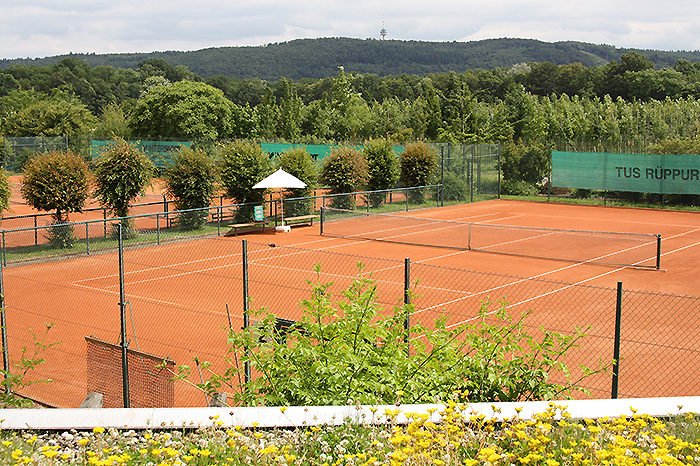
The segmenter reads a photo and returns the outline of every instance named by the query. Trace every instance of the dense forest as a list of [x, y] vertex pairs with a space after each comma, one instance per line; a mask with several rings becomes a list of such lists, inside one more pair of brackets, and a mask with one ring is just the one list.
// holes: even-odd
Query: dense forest
[[35, 59], [0, 60], [0, 70], [16, 65], [53, 65], [66, 58], [74, 58], [92, 67], [106, 67], [137, 69], [140, 62], [155, 59], [163, 60], [175, 67], [183, 66], [205, 79], [219, 75], [241, 79], [256, 78], [268, 81], [276, 81], [282, 78], [297, 80], [305, 78], [318, 79], [335, 76], [338, 66], [363, 74], [374, 74], [380, 77], [405, 74], [423, 76], [434, 73], [480, 69], [508, 68], [518, 63], [549, 62], [556, 65], [579, 63], [585, 66], [600, 66], [621, 58], [626, 53], [633, 52], [643, 55], [655, 63], [658, 68], [672, 67], [679, 58], [695, 62], [700, 61], [700, 51], [665, 51], [617, 48], [612, 46], [569, 41], [551, 43], [528, 39], [503, 38], [468, 42], [438, 42], [335, 38], [303, 39], [252, 47], [219, 47], [187, 52], [168, 51], [164, 52], [105, 54], [73, 54]]
[[184, 66], [153, 58], [139, 62], [135, 69], [101, 65], [92, 67], [75, 56], [47, 65], [14, 64], [0, 71], [0, 137], [62, 136], [75, 140], [120, 138], [129, 139], [180, 139], [213, 141], [231, 139], [304, 143], [355, 143], [383, 137], [400, 144], [413, 141], [454, 143], [499, 143], [506, 158], [504, 176], [533, 185], [540, 181], [550, 149], [623, 152], [668, 151], [700, 154], [700, 64], [681, 57], [670, 66], [661, 67], [642, 54], [629, 51], [616, 60], [592, 67], [579, 63], [556, 64], [550, 61], [519, 63], [506, 67], [384, 76], [339, 66], [332, 77], [292, 79], [285, 77], [275, 81], [220, 75], [205, 77]]

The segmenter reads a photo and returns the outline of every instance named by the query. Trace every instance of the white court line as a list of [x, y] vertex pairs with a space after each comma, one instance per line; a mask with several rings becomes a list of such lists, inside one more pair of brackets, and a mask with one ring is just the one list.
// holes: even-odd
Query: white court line
[[[161, 270], [165, 268], [176, 267], [194, 264], [202, 262], [207, 262], [213, 260], [224, 259], [232, 257], [241, 256], [241, 252], [237, 253], [199, 259], [160, 266], [158, 266], [125, 272], [125, 275], [129, 275], [152, 271]], [[107, 278], [112, 278], [119, 275], [117, 274], [104, 275], [104, 276], [83, 279], [70, 283], [74, 284]]]
[[[176, 303], [163, 300], [131, 294], [127, 294], [127, 304], [133, 299], [136, 299], [155, 303], [189, 311], [194, 310], [185, 306], [180, 303]], [[74, 285], [87, 290], [105, 293], [113, 295], [118, 295], [119, 291], [111, 291], [106, 289], [84, 285]], [[226, 313], [219, 311], [203, 311], [197, 310], [196, 313], [215, 315], [226, 315]], [[230, 314], [233, 316], [242, 318], [242, 315]]]
[[[536, 296], [527, 299], [516, 303], [512, 303], [505, 308], [505, 309], [547, 296], [552, 294], [569, 288], [578, 285], [627, 269], [627, 267], [620, 267], [613, 270], [602, 273], [568, 285], [558, 289]], [[543, 273], [515, 283], [520, 283], [531, 278], [537, 278], [571, 268], [576, 266], [583, 265], [582, 263], [578, 264], [573, 264], [569, 266]], [[691, 247], [700, 246], [700, 241], [671, 251], [665, 253], [661, 253], [662, 257]], [[680, 237], [692, 233], [700, 231], [700, 228], [699, 228], [665, 238], [667, 240]], [[447, 326], [447, 328], [451, 328], [479, 318], [476, 316], [458, 323]], [[651, 257], [644, 260], [638, 261], [635, 265], [655, 258]], [[474, 295], [475, 293], [464, 298], [465, 299]], [[498, 311], [493, 311], [487, 314], [491, 314]], [[452, 301], [457, 301], [460, 299], [454, 300]]]

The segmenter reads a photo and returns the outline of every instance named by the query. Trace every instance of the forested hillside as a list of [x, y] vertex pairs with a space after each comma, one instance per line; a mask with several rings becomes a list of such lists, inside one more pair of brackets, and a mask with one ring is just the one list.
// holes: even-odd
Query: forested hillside
[[[681, 57], [670, 66], [662, 66], [637, 52], [626, 52], [619, 60], [603, 61], [601, 65], [586, 66], [579, 62], [560, 64], [549, 61], [533, 61], [487, 69], [382, 76], [336, 65], [331, 77], [269, 80], [218, 75], [205, 77], [187, 67], [152, 58], [139, 62], [135, 69], [101, 65], [93, 67], [76, 57], [64, 58], [51, 65], [14, 64], [0, 71], [0, 138], [57, 137], [88, 157], [89, 140], [118, 138], [142, 140], [167, 138], [212, 143], [235, 139], [300, 143], [353, 144], [380, 138], [399, 144], [417, 141], [452, 143], [500, 143], [503, 156], [504, 192], [526, 192], [542, 181], [550, 149], [583, 151], [700, 153], [700, 64]], [[18, 162], [13, 168], [19, 169], [34, 153], [19, 146], [10, 149]], [[437, 55], [433, 61], [447, 60], [449, 54]]]
[[106, 54], [75, 54], [34, 59], [0, 60], [0, 70], [15, 65], [52, 65], [70, 56], [93, 66], [110, 66], [116, 68], [136, 69], [139, 63], [151, 59], [161, 59], [173, 66], [184, 66], [204, 79], [219, 75], [241, 79], [252, 78], [274, 81], [283, 78], [298, 80], [304, 78], [316, 79], [335, 76], [338, 66], [344, 66], [346, 70], [383, 76], [407, 74], [420, 76], [447, 71], [461, 72], [471, 69], [491, 69], [511, 66], [518, 63], [549, 62], [558, 65], [580, 63], [586, 66], [598, 66], [620, 59], [622, 55], [631, 51], [639, 53], [655, 63], [658, 68], [673, 66], [681, 58], [694, 62], [700, 61], [700, 51], [680, 51], [676, 52], [617, 48], [609, 45], [597, 45], [579, 42], [561, 42], [551, 43], [527, 39], [512, 39], [506, 38], [467, 42], [437, 42], [335, 38], [303, 39], [252, 47], [221, 47], [188, 52], [169, 51], [165, 52]]

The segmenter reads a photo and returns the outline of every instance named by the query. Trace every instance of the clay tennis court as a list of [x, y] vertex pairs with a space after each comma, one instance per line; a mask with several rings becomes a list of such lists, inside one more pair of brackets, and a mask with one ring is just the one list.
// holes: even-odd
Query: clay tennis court
[[[474, 319], [484, 295], [495, 301], [504, 299], [513, 314], [532, 308], [531, 328], [553, 322], [569, 332], [575, 326], [594, 325], [584, 347], [572, 352], [572, 361], [611, 359], [610, 340], [614, 323], [614, 302], [607, 299], [619, 280], [627, 290], [648, 290], [660, 294], [697, 295], [700, 283], [695, 264], [700, 260], [700, 214], [690, 212], [564, 205], [501, 200], [408, 212], [407, 216], [486, 224], [654, 234], [662, 235], [661, 270], [547, 259], [547, 249], [584, 249], [594, 257], [611, 254], [607, 249], [599, 254], [590, 244], [559, 244], [547, 237], [541, 239], [542, 258], [344, 238], [321, 236], [319, 226], [293, 228], [290, 233], [252, 233], [233, 238], [215, 237], [150, 246], [124, 251], [124, 262], [129, 347], [192, 366], [191, 382], [201, 380], [194, 359], [212, 361], [214, 371], [226, 369], [226, 334], [229, 327], [239, 331], [242, 325], [242, 239], [248, 240], [249, 284], [252, 309], [266, 307], [278, 317], [294, 320], [300, 318], [299, 300], [310, 297], [308, 280], [333, 281], [336, 295], [358, 275], [355, 265], [360, 260], [377, 284], [381, 302], [387, 310], [403, 297], [404, 258], [410, 258], [412, 275], [420, 279], [414, 286], [416, 312], [412, 319], [427, 325], [443, 313], [451, 326]], [[36, 379], [53, 378], [53, 383], [30, 386], [26, 393], [43, 402], [60, 407], [77, 407], [86, 394], [85, 337], [91, 335], [112, 343], [119, 343], [119, 271], [116, 251], [79, 258], [6, 267], [4, 273], [10, 352], [16, 358], [22, 346], [31, 345], [27, 327], [39, 334], [44, 322], [54, 322], [49, 339], [62, 342], [45, 353], [46, 363], [38, 367]], [[624, 316], [627, 326], [663, 347], [682, 347], [685, 356], [697, 358], [700, 345], [677, 335], [698, 335], [697, 313], [686, 319], [667, 319], [662, 304], [636, 307], [638, 314]], [[649, 354], [649, 350], [629, 343], [627, 357], [631, 361], [644, 355], [644, 378], [635, 386], [649, 396], [691, 393], [664, 393], [683, 381], [683, 390], [697, 393], [698, 385], [688, 386], [690, 362], [664, 350]], [[185, 381], [175, 383], [176, 406], [204, 406], [205, 396]], [[586, 382], [594, 397], [609, 398], [610, 376], [606, 375]], [[574, 290], [586, 297], [570, 308], [561, 308], [561, 297]], [[680, 366], [673, 377], [655, 369]], [[322, 272], [317, 278], [312, 269], [320, 263]], [[485, 275], [491, 281], [479, 282]]]

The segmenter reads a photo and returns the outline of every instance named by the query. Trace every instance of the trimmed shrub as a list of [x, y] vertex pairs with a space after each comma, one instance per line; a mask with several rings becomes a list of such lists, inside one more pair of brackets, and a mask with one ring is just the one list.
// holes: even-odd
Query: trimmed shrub
[[452, 172], [446, 171], [443, 175], [443, 184], [441, 192], [442, 200], [448, 202], [454, 202], [467, 201], [469, 194], [469, 183], [462, 177], [457, 175]]
[[[367, 189], [371, 191], [392, 189], [394, 187], [399, 178], [400, 171], [399, 160], [394, 151], [391, 141], [386, 139], [373, 139], [366, 143], [364, 150], [364, 155], [367, 161], [368, 169], [368, 174]], [[372, 207], [377, 207], [383, 203], [386, 197], [386, 193], [372, 193], [369, 197], [369, 202]]]
[[[320, 179], [321, 183], [329, 187], [332, 194], [338, 194], [351, 193], [357, 190], [364, 188], [368, 178], [368, 171], [367, 162], [362, 153], [352, 147], [344, 146], [332, 149], [328, 157], [325, 158], [321, 168]], [[354, 196], [349, 195], [345, 196], [335, 196], [330, 204], [335, 208], [353, 209], [355, 205]]]
[[[425, 186], [431, 184], [434, 180], [435, 176], [435, 172], [438, 166], [438, 159], [433, 149], [428, 145], [424, 143], [414, 143], [406, 146], [406, 147], [400, 158], [400, 166], [401, 170], [400, 179], [402, 183], [405, 187], [412, 187]], [[425, 202], [425, 189], [414, 189], [409, 191], [409, 201], [417, 204], [421, 204]]]
[[226, 145], [221, 148], [222, 165], [221, 170], [221, 183], [227, 197], [232, 199], [241, 204], [247, 204], [238, 208], [234, 222], [251, 222], [254, 218], [254, 206], [264, 203], [265, 189], [253, 189], [252, 187], [271, 173], [273, 166], [268, 154], [262, 150], [260, 146], [245, 142], [237, 141]]
[[[209, 207], [211, 199], [215, 192], [215, 183], [217, 179], [217, 172], [214, 162], [209, 155], [202, 151], [183, 148], [175, 155], [173, 164], [166, 169], [165, 178], [167, 194], [175, 199], [175, 205], [178, 210], [201, 209]], [[183, 212], [179, 214], [180, 225], [187, 229], [196, 229], [204, 226], [207, 216], [207, 211]]]
[[[94, 172], [96, 183], [95, 194], [102, 206], [106, 207], [117, 217], [128, 217], [130, 203], [138, 196], [143, 194], [151, 180], [154, 172], [154, 166], [150, 159], [133, 145], [121, 139], [115, 139], [110, 148], [101, 155], [96, 164]], [[130, 238], [135, 236], [136, 232], [133, 228], [133, 222], [123, 218], [121, 222], [122, 228], [122, 238]], [[113, 234], [117, 235], [117, 230], [113, 230]]]
[[[313, 195], [313, 191], [317, 184], [318, 175], [316, 166], [310, 154], [302, 147], [296, 147], [280, 154], [276, 159], [276, 166], [307, 184], [306, 188], [294, 189], [289, 189], [287, 197], [297, 198], [300, 197], [308, 197]], [[314, 205], [313, 200], [309, 201], [301, 201], [289, 202], [284, 204], [284, 215], [290, 217], [310, 214], [313, 210]]]
[[533, 185], [521, 180], [504, 180], [501, 185], [501, 194], [505, 195], [522, 196], [530, 197], [539, 195], [539, 190]]
[[501, 154], [503, 176], [504, 180], [517, 181], [522, 181], [530, 185], [539, 186], [548, 177], [549, 169], [549, 158], [551, 150], [550, 146], [539, 143], [534, 143], [526, 145], [522, 144], [509, 143], [503, 146]]

